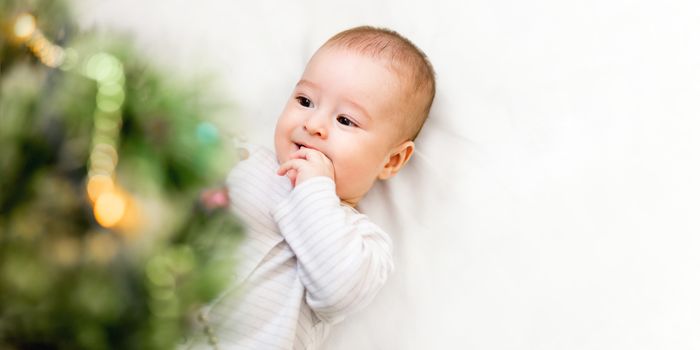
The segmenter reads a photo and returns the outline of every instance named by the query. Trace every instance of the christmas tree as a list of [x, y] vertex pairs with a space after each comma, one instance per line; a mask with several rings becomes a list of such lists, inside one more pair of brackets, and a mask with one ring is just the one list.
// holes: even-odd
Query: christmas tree
[[203, 118], [222, 111], [207, 89], [176, 81], [140, 57], [127, 38], [103, 32], [83, 32], [73, 23], [68, 5], [62, 1], [26, 1], [0, 0], [0, 241], [0, 349], [172, 349], [193, 326], [192, 318], [200, 306], [212, 300], [227, 284], [241, 227], [226, 209], [207, 209], [197, 203], [200, 191], [223, 180], [226, 171], [233, 163], [224, 138], [215, 124]]

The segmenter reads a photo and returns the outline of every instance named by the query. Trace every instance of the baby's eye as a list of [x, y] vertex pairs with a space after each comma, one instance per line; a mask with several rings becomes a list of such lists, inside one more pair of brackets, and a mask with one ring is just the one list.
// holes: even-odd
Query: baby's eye
[[296, 99], [300, 105], [304, 107], [309, 108], [313, 107], [313, 104], [311, 100], [303, 96], [297, 96]]
[[345, 116], [341, 115], [337, 117], [337, 120], [340, 124], [348, 126], [356, 127], [358, 125]]

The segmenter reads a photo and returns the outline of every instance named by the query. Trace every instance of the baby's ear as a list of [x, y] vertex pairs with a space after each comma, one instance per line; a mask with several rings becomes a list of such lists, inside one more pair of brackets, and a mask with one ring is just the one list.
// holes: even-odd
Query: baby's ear
[[385, 163], [383, 168], [379, 174], [378, 178], [382, 180], [388, 179], [392, 177], [400, 171], [402, 167], [406, 164], [411, 157], [413, 153], [415, 145], [413, 141], [405, 141], [399, 145], [394, 148], [389, 155], [388, 159]]

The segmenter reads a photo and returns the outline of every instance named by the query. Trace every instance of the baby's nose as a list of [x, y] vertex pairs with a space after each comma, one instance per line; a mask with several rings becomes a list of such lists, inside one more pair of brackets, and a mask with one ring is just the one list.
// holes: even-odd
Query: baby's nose
[[304, 128], [309, 134], [323, 138], [327, 137], [327, 128], [325, 124], [324, 118], [319, 116], [311, 116], [305, 121]]

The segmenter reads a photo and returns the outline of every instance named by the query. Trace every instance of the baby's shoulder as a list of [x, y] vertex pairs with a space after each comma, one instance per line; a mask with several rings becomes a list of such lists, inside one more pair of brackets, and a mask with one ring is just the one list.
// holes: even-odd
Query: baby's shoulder
[[236, 163], [229, 173], [229, 177], [234, 176], [253, 176], [258, 178], [270, 180], [274, 176], [279, 165], [277, 161], [276, 156], [273, 151], [263, 146], [250, 143], [237, 142], [235, 145], [235, 155], [237, 159]]
[[383, 233], [385, 232], [382, 228], [369, 218], [369, 216], [348, 205], [340, 204], [345, 213], [345, 219], [347, 224], [360, 227], [364, 227], [371, 230]]
[[271, 168], [276, 168], [278, 164], [276, 157], [273, 151], [263, 146], [251, 143], [241, 142], [236, 142], [235, 146], [236, 154], [238, 162], [234, 168], [234, 170], [242, 164], [249, 166], [256, 164], [267, 166]]
[[229, 173], [226, 179], [226, 184], [232, 199], [236, 198], [240, 199], [247, 198], [253, 200], [278, 200], [278, 198], [291, 190], [291, 184], [286, 177], [279, 176], [276, 172], [279, 166], [275, 154], [268, 148], [258, 145], [246, 143], [237, 143], [236, 148], [237, 156], [239, 160]]

